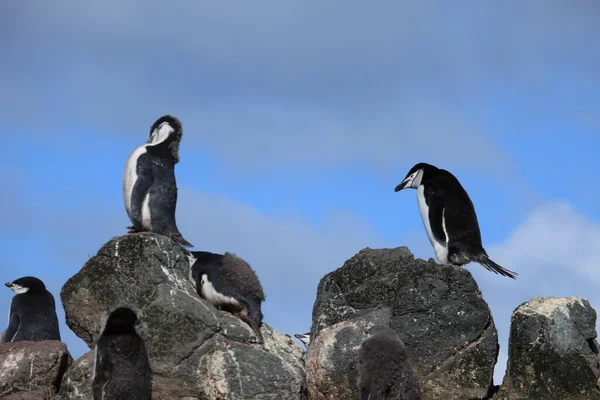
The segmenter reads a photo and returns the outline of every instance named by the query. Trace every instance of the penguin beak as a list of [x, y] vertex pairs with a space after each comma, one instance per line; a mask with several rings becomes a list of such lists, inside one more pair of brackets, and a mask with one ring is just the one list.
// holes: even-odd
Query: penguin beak
[[6, 287], [10, 288], [12, 284], [12, 282], [6, 282], [5, 285]]
[[409, 183], [410, 179], [411, 178], [404, 179], [401, 183], [396, 186], [395, 191], [396, 192], [400, 191], [401, 190], [405, 189], [406, 185]]

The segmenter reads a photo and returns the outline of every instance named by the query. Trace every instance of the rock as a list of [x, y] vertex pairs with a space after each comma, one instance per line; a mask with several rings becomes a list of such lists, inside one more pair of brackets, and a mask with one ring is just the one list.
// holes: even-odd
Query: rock
[[89, 351], [73, 362], [71, 366], [63, 377], [59, 394], [61, 398], [72, 400], [86, 400], [91, 398], [91, 385], [93, 373], [92, 369], [94, 364], [94, 351]]
[[[184, 251], [167, 237], [150, 233], [138, 233], [114, 238], [107, 243], [62, 288], [61, 295], [68, 326], [92, 348], [97, 340], [111, 311], [120, 306], [133, 308], [142, 322], [136, 329], [145, 342], [153, 371], [153, 399], [181, 399], [185, 398], [212, 399], [300, 399], [304, 383], [304, 368], [300, 345], [287, 336], [274, 331], [265, 323], [262, 330], [266, 346], [255, 343], [255, 335], [247, 324], [228, 314], [220, 311], [198, 296], [189, 280], [189, 263]], [[65, 381], [65, 389], [85, 393], [89, 390], [87, 380], [81, 380], [89, 369], [86, 360], [76, 363], [82, 372], [69, 371], [70, 384]]]
[[469, 271], [464, 268], [440, 265], [432, 261], [426, 262], [415, 258], [406, 247], [391, 249], [364, 249], [347, 261], [341, 268], [326, 275], [320, 282], [314, 307], [311, 341], [307, 356], [307, 384], [310, 399], [323, 399], [358, 398], [356, 362], [356, 355], [361, 342], [367, 337], [366, 328], [379, 323], [387, 323], [397, 332], [404, 343], [422, 387], [422, 399], [484, 399], [492, 388], [493, 372], [499, 349], [496, 330], [490, 311]]
[[600, 399], [598, 384], [600, 376], [600, 360], [598, 356], [598, 344], [596, 340], [596, 313], [587, 300], [580, 297], [559, 298], [547, 297], [535, 297], [516, 308], [512, 315], [509, 343], [509, 357], [505, 379], [498, 395], [495, 399], [507, 399], [526, 398], [550, 400], [569, 400]]
[[44, 390], [40, 390], [29, 392], [21, 392], [12, 394], [5, 396], [0, 397], [0, 400], [52, 400], [52, 391], [48, 389]]
[[65, 344], [59, 341], [30, 341], [12, 342], [0, 344], [0, 398], [21, 399], [47, 399], [59, 390], [61, 379], [63, 375], [72, 361]]

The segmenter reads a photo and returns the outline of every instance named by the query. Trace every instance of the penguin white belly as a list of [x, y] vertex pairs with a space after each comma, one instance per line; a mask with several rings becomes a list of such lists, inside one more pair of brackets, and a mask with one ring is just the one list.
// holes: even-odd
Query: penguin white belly
[[220, 293], [216, 290], [212, 284], [208, 279], [206, 274], [203, 274], [201, 280], [201, 289], [202, 297], [208, 301], [215, 306], [226, 305], [230, 304], [233, 305], [239, 305], [238, 301], [232, 297], [226, 296]]
[[[420, 185], [417, 189], [417, 196], [418, 204], [422, 220], [432, 247], [433, 246], [437, 260], [443, 264], [449, 264], [448, 259], [448, 250], [446, 246], [442, 243], [438, 242], [433, 235], [430, 223], [429, 216], [429, 208], [425, 200], [424, 191], [424, 186]], [[444, 232], [446, 231], [444, 226]], [[442, 218], [443, 222], [445, 220]]]
[[123, 183], [123, 189], [124, 199], [126, 210], [131, 219], [131, 200], [133, 188], [137, 180], [137, 162], [139, 158], [142, 154], [146, 153], [146, 145], [142, 145], [132, 152], [127, 160], [124, 174]]
[[143, 200], [141, 213], [142, 211], [142, 224], [143, 228], [148, 230], [151, 231], [152, 229], [151, 219], [151, 215], [149, 205], [149, 199], [150, 195], [151, 194], [147, 193]]

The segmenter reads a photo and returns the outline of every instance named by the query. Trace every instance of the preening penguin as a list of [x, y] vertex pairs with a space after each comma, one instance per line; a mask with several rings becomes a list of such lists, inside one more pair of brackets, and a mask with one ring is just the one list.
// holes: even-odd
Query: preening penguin
[[421, 217], [431, 243], [435, 251], [436, 257], [440, 263], [461, 266], [473, 261], [478, 263], [490, 271], [515, 279], [516, 273], [500, 266], [490, 259], [482, 245], [480, 230], [476, 214], [471, 200], [467, 193], [454, 175], [447, 171], [426, 163], [419, 163], [412, 167], [403, 181], [395, 187], [396, 192], [408, 188], [417, 189], [417, 198]]
[[14, 291], [16, 295], [12, 298], [9, 311], [8, 326], [0, 337], [0, 343], [10, 342], [27, 341], [61, 340], [55, 306], [55, 301], [53, 296], [50, 292], [46, 290], [45, 284], [39, 279], [31, 276], [27, 276], [5, 284], [9, 288]]
[[230, 312], [245, 322], [255, 331], [259, 344], [264, 342], [260, 329], [263, 316], [261, 309], [261, 304], [265, 299], [262, 286], [255, 272], [247, 262], [233, 254], [227, 252], [223, 255], [207, 252], [192, 252], [190, 278], [200, 296], [218, 308]]
[[123, 307], [115, 310], [110, 314], [104, 330], [98, 340], [95, 350], [95, 354], [92, 384], [93, 400], [150, 400], [152, 392], [152, 373], [143, 339], [137, 333], [135, 328], [140, 322], [135, 312], [128, 308]]
[[168, 114], [159, 118], [150, 128], [150, 137], [147, 142], [133, 151], [127, 160], [123, 180], [123, 188], [125, 207], [133, 226], [128, 227], [129, 233], [146, 231], [165, 235], [183, 246], [192, 247], [190, 243], [185, 240], [177, 228], [175, 217], [177, 198], [177, 188], [175, 174], [175, 164], [179, 162], [179, 146], [182, 136], [182, 125], [178, 119]]
[[360, 392], [360, 400], [420, 400], [420, 385], [418, 380], [415, 376], [403, 342], [393, 330], [383, 325], [375, 325], [370, 330], [371, 336], [362, 342], [358, 352], [358, 385]]

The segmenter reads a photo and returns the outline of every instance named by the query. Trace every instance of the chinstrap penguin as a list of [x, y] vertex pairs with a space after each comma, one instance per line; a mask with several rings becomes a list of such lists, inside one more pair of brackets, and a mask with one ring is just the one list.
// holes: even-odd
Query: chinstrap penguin
[[9, 288], [14, 291], [15, 295], [11, 301], [8, 320], [8, 326], [2, 334], [0, 338], [0, 343], [10, 342], [27, 341], [61, 340], [54, 298], [52, 294], [46, 290], [45, 284], [39, 279], [31, 276], [26, 276], [5, 284]]
[[382, 325], [375, 325], [370, 330], [370, 337], [364, 340], [359, 348], [357, 365], [358, 373], [358, 386], [360, 393], [360, 400], [420, 400], [420, 384], [413, 370], [404, 344], [397, 334], [389, 327]]
[[255, 272], [247, 262], [233, 254], [227, 252], [223, 255], [207, 252], [191, 252], [190, 263], [191, 261], [190, 279], [199, 295], [217, 308], [231, 313], [245, 322], [252, 328], [256, 335], [259, 343], [265, 343], [260, 329], [262, 324], [263, 315], [261, 309], [261, 304], [265, 299], [262, 286]]
[[92, 383], [93, 400], [150, 400], [152, 392], [152, 373], [143, 339], [137, 333], [135, 328], [140, 322], [135, 312], [128, 308], [122, 307], [115, 310], [110, 314], [104, 330], [99, 338], [95, 348], [95, 353]]
[[150, 137], [147, 142], [133, 151], [126, 162], [123, 181], [123, 190], [125, 207], [130, 220], [134, 226], [128, 227], [128, 233], [141, 232], [153, 232], [167, 236], [181, 245], [187, 247], [193, 247], [190, 243], [184, 239], [177, 227], [175, 218], [177, 198], [177, 188], [175, 174], [175, 166], [179, 161], [179, 147], [182, 136], [182, 125], [178, 119], [168, 114], [159, 118], [150, 128]]
[[305, 345], [305, 346], [307, 350], [310, 342], [310, 332], [306, 332], [308, 333], [300, 334], [294, 334], [295, 337], [299, 340]]
[[410, 169], [404, 180], [394, 188], [396, 192], [408, 188], [417, 189], [417, 198], [421, 217], [429, 239], [433, 247], [438, 261], [443, 264], [461, 266], [473, 261], [478, 263], [490, 271], [515, 279], [517, 274], [500, 266], [490, 259], [482, 245], [480, 230], [473, 204], [467, 193], [454, 175], [447, 171], [426, 163], [418, 163]]

